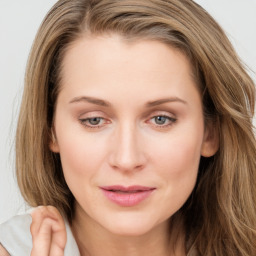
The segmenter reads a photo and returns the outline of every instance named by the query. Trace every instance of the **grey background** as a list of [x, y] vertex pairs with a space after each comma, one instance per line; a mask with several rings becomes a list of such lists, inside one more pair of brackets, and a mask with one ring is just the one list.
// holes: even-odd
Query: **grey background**
[[[15, 179], [14, 162], [14, 139], [17, 119], [22, 92], [23, 82], [25, 67], [30, 48], [37, 30], [44, 16], [56, 0], [0, 0], [0, 223], [6, 220], [12, 216], [26, 209], [26, 206], [19, 193]], [[247, 69], [256, 82], [256, 75], [252, 72], [256, 70], [256, 52], [255, 48], [256, 44], [256, 0], [195, 0], [200, 4], [216, 19], [225, 30], [236, 49], [240, 57], [251, 70]]]

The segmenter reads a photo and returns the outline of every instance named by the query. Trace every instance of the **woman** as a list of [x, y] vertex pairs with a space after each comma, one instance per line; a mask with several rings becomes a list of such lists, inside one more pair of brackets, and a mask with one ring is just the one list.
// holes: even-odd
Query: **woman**
[[203, 9], [192, 1], [184, 0], [124, 0], [120, 1], [60, 0], [49, 12], [38, 33], [29, 60], [17, 133], [16, 152], [17, 177], [23, 197], [33, 207], [44, 205], [32, 212], [31, 239], [29, 229], [31, 219], [29, 215], [18, 217], [2, 225], [1, 230], [15, 230], [10, 234], [21, 232], [15, 240], [22, 246], [17, 248], [11, 244], [12, 239], [0, 235], [0, 242], [11, 255], [29, 255], [89, 255], [234, 255], [249, 256], [256, 254], [255, 159], [255, 138], [252, 126], [252, 118], [254, 113], [255, 89], [253, 82], [245, 71], [223, 31]]

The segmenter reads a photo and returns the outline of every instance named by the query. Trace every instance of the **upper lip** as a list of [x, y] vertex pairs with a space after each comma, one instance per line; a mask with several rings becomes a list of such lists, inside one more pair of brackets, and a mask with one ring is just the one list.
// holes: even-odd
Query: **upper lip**
[[101, 189], [109, 191], [116, 191], [129, 192], [133, 192], [148, 191], [156, 189], [153, 187], [149, 187], [138, 185], [126, 186], [118, 185], [114, 185], [110, 186], [104, 186], [100, 187]]

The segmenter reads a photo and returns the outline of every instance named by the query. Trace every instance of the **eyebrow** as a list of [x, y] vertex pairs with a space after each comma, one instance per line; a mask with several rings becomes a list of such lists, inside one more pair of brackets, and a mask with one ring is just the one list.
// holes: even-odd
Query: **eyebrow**
[[170, 98], [165, 98], [153, 101], [149, 101], [151, 102], [146, 103], [146, 107], [152, 107], [166, 103], [173, 102], [177, 102], [185, 104], [187, 104], [187, 102], [186, 101], [181, 99], [177, 97], [172, 97]]
[[[88, 102], [96, 105], [107, 107], [111, 107], [111, 103], [107, 101], [93, 97], [86, 96], [82, 96], [80, 97], [76, 97], [72, 99], [69, 103]], [[159, 99], [154, 101], [150, 101], [145, 104], [146, 107], [152, 107], [167, 103], [172, 102], [179, 102], [185, 104], [187, 104], [187, 102], [177, 97], [170, 97], [172, 98], [167, 98]]]
[[99, 99], [97, 98], [85, 96], [80, 96], [82, 97], [76, 97], [72, 99], [69, 103], [75, 103], [84, 102], [88, 102], [93, 104], [102, 106], [106, 107], [110, 107], [111, 105], [110, 103], [104, 100]]

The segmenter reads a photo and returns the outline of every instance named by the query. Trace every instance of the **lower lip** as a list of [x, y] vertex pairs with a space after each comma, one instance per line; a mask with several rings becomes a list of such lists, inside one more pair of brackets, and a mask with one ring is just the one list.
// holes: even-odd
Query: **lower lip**
[[103, 192], [106, 197], [111, 201], [121, 206], [127, 207], [131, 207], [137, 205], [146, 199], [151, 195], [154, 190], [155, 189], [143, 191], [138, 192], [124, 193], [120, 193], [102, 189]]

